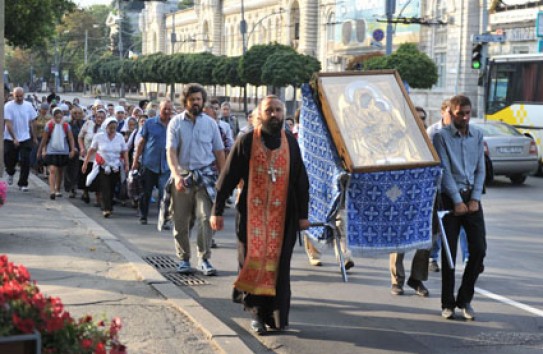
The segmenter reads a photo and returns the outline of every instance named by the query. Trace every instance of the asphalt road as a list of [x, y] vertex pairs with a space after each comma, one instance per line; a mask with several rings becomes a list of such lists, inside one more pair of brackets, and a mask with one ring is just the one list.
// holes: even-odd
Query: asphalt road
[[[388, 257], [362, 258], [355, 259], [356, 266], [349, 272], [349, 283], [343, 283], [332, 250], [325, 252], [323, 267], [311, 267], [301, 247], [296, 247], [292, 262], [292, 290], [293, 294], [289, 331], [257, 337], [248, 332], [249, 317], [240, 306], [230, 301], [232, 285], [237, 271], [235, 236], [233, 232], [233, 211], [229, 210], [226, 216], [225, 230], [215, 236], [220, 247], [213, 252], [212, 260], [220, 276], [207, 278], [209, 285], [183, 287], [187, 292], [239, 334], [255, 353], [353, 353], [492, 353], [523, 354], [543, 352], [543, 278], [540, 271], [543, 267], [543, 178], [530, 177], [524, 186], [512, 186], [508, 179], [497, 177], [495, 183], [488, 188], [483, 200], [487, 231], [488, 252], [485, 261], [486, 269], [479, 279], [473, 305], [477, 313], [476, 321], [444, 320], [440, 315], [440, 273], [431, 273], [427, 285], [431, 294], [429, 298], [420, 298], [406, 286], [405, 296], [390, 295], [390, 276], [388, 270]], [[111, 219], [102, 219], [99, 209], [84, 204], [78, 199], [72, 202], [119, 238], [130, 248], [143, 257], [151, 255], [175, 256], [172, 235], [167, 231], [161, 233], [156, 230], [155, 209], [151, 212], [149, 225], [139, 225], [135, 209], [117, 206]], [[412, 252], [406, 255], [406, 271], [410, 266]], [[457, 274], [457, 286], [463, 267], [459, 263]], [[195, 237], [192, 238], [193, 249], [195, 254]]]
[[[289, 331], [255, 338], [248, 330], [249, 317], [240, 306], [229, 301], [236, 272], [236, 245], [233, 230], [233, 210], [227, 211], [225, 231], [215, 235], [220, 248], [213, 250], [212, 261], [219, 271], [219, 276], [206, 278], [210, 284], [183, 288], [192, 296], [238, 333], [256, 353], [328, 353], [536, 353], [543, 353], [543, 281], [539, 270], [543, 268], [543, 238], [542, 231], [543, 209], [543, 178], [530, 177], [524, 186], [513, 186], [504, 178], [499, 178], [489, 189], [483, 200], [487, 230], [488, 254], [485, 260], [486, 270], [480, 277], [473, 305], [477, 313], [477, 321], [445, 320], [440, 317], [440, 273], [431, 273], [427, 285], [431, 294], [429, 298], [420, 298], [406, 286], [404, 296], [391, 296], [387, 257], [355, 259], [356, 266], [350, 271], [349, 283], [343, 283], [332, 250], [325, 252], [323, 267], [311, 267], [301, 247], [296, 247], [292, 263], [292, 290], [293, 294]], [[135, 210], [128, 207], [117, 206], [111, 219], [102, 219], [99, 209], [85, 204], [79, 199], [71, 201], [84, 212], [122, 240], [131, 249], [143, 257], [153, 255], [175, 256], [172, 237], [169, 231], [157, 232], [155, 218], [156, 210], [152, 208], [149, 225], [140, 225]], [[406, 270], [410, 265], [412, 252], [406, 255]], [[457, 281], [463, 268], [460, 264], [457, 271]], [[193, 249], [195, 254], [195, 237], [193, 237]], [[196, 265], [196, 259], [194, 254], [192, 261]]]

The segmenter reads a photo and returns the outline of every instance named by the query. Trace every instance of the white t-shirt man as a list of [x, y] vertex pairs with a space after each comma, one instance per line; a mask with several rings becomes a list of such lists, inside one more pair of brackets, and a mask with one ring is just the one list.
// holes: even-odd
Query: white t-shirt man
[[[25, 101], [18, 105], [15, 101], [10, 101], [5, 105], [4, 112], [5, 120], [8, 120], [12, 121], [13, 131], [18, 141], [21, 142], [31, 139], [31, 128], [30, 124], [37, 116], [37, 112], [29, 102]], [[4, 140], [13, 140], [13, 138], [8, 131], [6, 127], [4, 130]]]

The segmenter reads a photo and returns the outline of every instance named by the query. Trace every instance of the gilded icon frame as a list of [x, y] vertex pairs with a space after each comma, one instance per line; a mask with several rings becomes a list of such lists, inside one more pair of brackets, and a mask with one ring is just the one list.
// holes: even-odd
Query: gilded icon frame
[[394, 69], [362, 72], [320, 73], [317, 80], [318, 92], [324, 116], [335, 145], [347, 171], [352, 172], [371, 172], [385, 170], [396, 170], [438, 165], [439, 158], [432, 144], [398, 73]]

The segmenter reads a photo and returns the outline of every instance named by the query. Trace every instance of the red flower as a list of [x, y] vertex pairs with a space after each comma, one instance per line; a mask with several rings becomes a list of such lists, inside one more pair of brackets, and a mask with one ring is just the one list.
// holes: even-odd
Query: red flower
[[96, 345], [95, 354], [106, 354], [106, 351], [104, 343], [100, 342]]
[[93, 343], [91, 339], [86, 338], [81, 341], [81, 345], [84, 349], [88, 349], [91, 348], [91, 347]]
[[19, 317], [15, 312], [12, 316], [12, 321], [15, 327], [19, 330], [24, 333], [31, 333], [33, 332], [35, 328], [35, 324], [33, 320], [31, 319], [23, 319]]

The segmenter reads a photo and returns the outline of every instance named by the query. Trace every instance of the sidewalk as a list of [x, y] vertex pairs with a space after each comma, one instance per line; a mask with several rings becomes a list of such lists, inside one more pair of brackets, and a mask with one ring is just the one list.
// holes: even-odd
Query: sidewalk
[[90, 313], [95, 319], [120, 317], [123, 324], [120, 336], [122, 342], [127, 345], [128, 353], [251, 353], [234, 332], [177, 287], [166, 280], [154, 269], [101, 226], [87, 217], [67, 200], [67, 196], [51, 202], [47, 185], [37, 177], [31, 174], [29, 181], [30, 192], [26, 193], [19, 191], [16, 185], [17, 173], [14, 185], [10, 186], [6, 203], [0, 210], [0, 254], [7, 254], [11, 262], [25, 265], [44, 293], [60, 298], [72, 315], [77, 318]]

